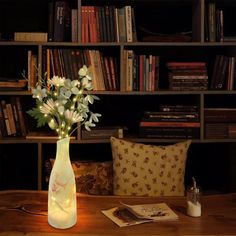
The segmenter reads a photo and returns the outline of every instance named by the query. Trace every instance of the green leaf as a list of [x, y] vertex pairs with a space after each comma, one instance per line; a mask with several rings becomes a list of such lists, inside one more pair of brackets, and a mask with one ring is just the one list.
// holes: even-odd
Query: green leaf
[[27, 113], [35, 119], [37, 120], [37, 127], [41, 127], [45, 125], [49, 122], [50, 118], [50, 116], [44, 116], [44, 114], [42, 114], [38, 108], [34, 108], [31, 110], [27, 111]]

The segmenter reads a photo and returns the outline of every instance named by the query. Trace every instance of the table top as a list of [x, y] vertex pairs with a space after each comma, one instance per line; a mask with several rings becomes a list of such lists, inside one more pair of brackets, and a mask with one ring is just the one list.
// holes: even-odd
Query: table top
[[[118, 235], [140, 236], [146, 235], [150, 236], [159, 235], [236, 235], [236, 193], [220, 195], [215, 195], [203, 196], [201, 201], [202, 205], [202, 217], [191, 217], [186, 215], [186, 197], [130, 197], [108, 196], [91, 196], [78, 194], [77, 198], [78, 212], [78, 220], [76, 225], [71, 228], [62, 230], [51, 227], [47, 221], [47, 191], [25, 191], [15, 190], [13, 191], [0, 191], [0, 236], [21, 235], [33, 236], [40, 235], [48, 235], [52, 236], [61, 235], [75, 235], [94, 236], [105, 235], [114, 236]], [[163, 202], [167, 203], [175, 213], [179, 216], [178, 220], [174, 221], [154, 222], [120, 228], [108, 218], [101, 213], [101, 210], [112, 208], [120, 205], [120, 202], [131, 204], [160, 203]]]

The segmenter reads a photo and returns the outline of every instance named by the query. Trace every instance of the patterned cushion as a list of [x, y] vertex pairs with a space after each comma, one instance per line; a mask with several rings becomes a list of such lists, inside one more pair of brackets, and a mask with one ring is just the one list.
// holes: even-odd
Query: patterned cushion
[[[75, 175], [77, 192], [96, 195], [109, 195], [113, 194], [112, 167], [112, 163], [111, 161], [103, 162], [88, 162], [74, 161], [73, 160], [72, 165]], [[52, 167], [55, 159], [50, 159], [50, 163]], [[46, 165], [48, 166], [48, 162]]]
[[113, 159], [113, 195], [126, 195], [149, 196], [183, 196], [185, 191], [184, 181], [186, 158], [187, 160], [187, 153], [191, 140], [185, 141], [171, 145], [165, 146], [158, 146], [136, 143], [113, 137], [111, 137], [111, 143]]

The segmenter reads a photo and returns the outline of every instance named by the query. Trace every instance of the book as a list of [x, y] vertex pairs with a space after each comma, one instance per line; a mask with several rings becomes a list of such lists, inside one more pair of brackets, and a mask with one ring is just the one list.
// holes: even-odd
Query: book
[[119, 39], [120, 41], [118, 42], [127, 42], [126, 31], [126, 26], [125, 11], [125, 7], [121, 7], [123, 8], [119, 8], [118, 11], [118, 17], [119, 33]]
[[125, 15], [126, 31], [126, 41], [129, 42], [133, 42], [133, 37], [132, 22], [132, 17], [131, 6], [125, 6]]
[[205, 122], [217, 122], [221, 123], [228, 122], [236, 122], [236, 109], [234, 108], [223, 108], [217, 107], [219, 108], [205, 108], [204, 111], [204, 118]]
[[70, 7], [67, 1], [63, 0], [59, 0], [55, 2], [54, 11], [54, 41], [60, 42], [65, 41], [70, 41], [71, 37], [71, 22], [70, 24], [71, 18], [71, 12]]
[[209, 2], [208, 5], [208, 22], [209, 28], [208, 26], [209, 32], [209, 41], [211, 42], [215, 42], [216, 40], [216, 3], [214, 2]]
[[17, 96], [15, 99], [16, 106], [18, 114], [20, 127], [21, 135], [24, 136], [27, 134], [27, 129], [25, 115], [23, 114], [25, 114], [23, 110], [22, 105], [21, 97]]
[[74, 42], [78, 42], [78, 10], [76, 9], [71, 9], [71, 41]]
[[87, 139], [85, 140], [92, 139], [108, 139], [112, 136], [119, 138], [123, 138], [123, 128], [121, 127], [113, 127], [106, 126], [108, 127], [103, 126], [105, 127], [95, 127], [89, 131], [82, 129], [81, 134], [82, 139]]
[[135, 15], [134, 9], [132, 6], [131, 11], [132, 25], [132, 36], [133, 42], [137, 42], [138, 41], [137, 36], [136, 24]]
[[162, 111], [145, 111], [142, 118], [142, 121], [199, 121], [199, 114], [196, 112], [186, 112], [178, 111], [174, 112]]
[[170, 121], [142, 121], [139, 123], [139, 127], [200, 127], [200, 122], [186, 122]]
[[9, 116], [7, 110], [6, 106], [6, 102], [5, 100], [1, 100], [1, 106], [3, 117], [4, 118], [7, 136], [9, 136], [13, 134], [11, 129], [10, 126]]
[[166, 138], [164, 139], [173, 138], [183, 138], [188, 139], [186, 138], [193, 139], [198, 139], [200, 136], [200, 128], [198, 127], [140, 127], [139, 132], [139, 136], [143, 138]]
[[54, 31], [53, 33], [54, 27], [54, 0], [49, 0], [48, 3], [48, 41], [51, 42], [53, 41], [53, 39]]
[[122, 202], [122, 206], [116, 207], [106, 210], [102, 210], [103, 214], [110, 219], [120, 227], [124, 227], [129, 226], [136, 225], [144, 223], [159, 221], [165, 221], [176, 220], [178, 219], [178, 215], [165, 203], [144, 204], [138, 205], [131, 205], [123, 204]]
[[177, 69], [175, 68], [182, 69], [197, 69], [204, 68], [206, 67], [206, 63], [204, 62], [177, 62], [173, 61], [175, 62], [167, 62], [167, 64], [166, 64], [168, 68], [173, 69], [171, 68]]
[[11, 133], [11, 134], [15, 136], [17, 132], [16, 130], [16, 126], [15, 124], [13, 111], [11, 103], [6, 103], [6, 108], [8, 116], [9, 122]]
[[198, 111], [198, 107], [194, 105], [174, 105], [162, 104], [159, 106], [159, 110], [162, 111], [166, 111], [164, 112], [174, 111], [172, 112], [176, 111], [181, 112], [179, 111], [186, 112], [196, 112]]
[[12, 108], [14, 121], [16, 129], [16, 136], [22, 136], [21, 131], [20, 123], [19, 119], [18, 110], [17, 112], [16, 98], [17, 97], [13, 96], [9, 99], [11, 100], [11, 104]]
[[14, 41], [31, 42], [47, 42], [48, 40], [48, 33], [44, 32], [15, 32], [14, 35]]
[[0, 123], [1, 137], [6, 137], [8, 135], [7, 130], [6, 124], [5, 123], [5, 119], [3, 111], [3, 108], [1, 104], [0, 105]]

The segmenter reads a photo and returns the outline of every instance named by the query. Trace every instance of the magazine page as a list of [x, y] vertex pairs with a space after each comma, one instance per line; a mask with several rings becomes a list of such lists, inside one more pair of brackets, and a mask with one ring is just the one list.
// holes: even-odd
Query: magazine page
[[122, 203], [122, 205], [121, 206], [112, 208], [107, 210], [103, 210], [102, 213], [114, 222], [119, 226], [121, 227], [135, 225], [143, 223], [146, 223], [154, 221], [172, 220], [176, 220], [178, 219], [178, 215], [165, 203], [150, 204], [134, 205], [129, 205]]

